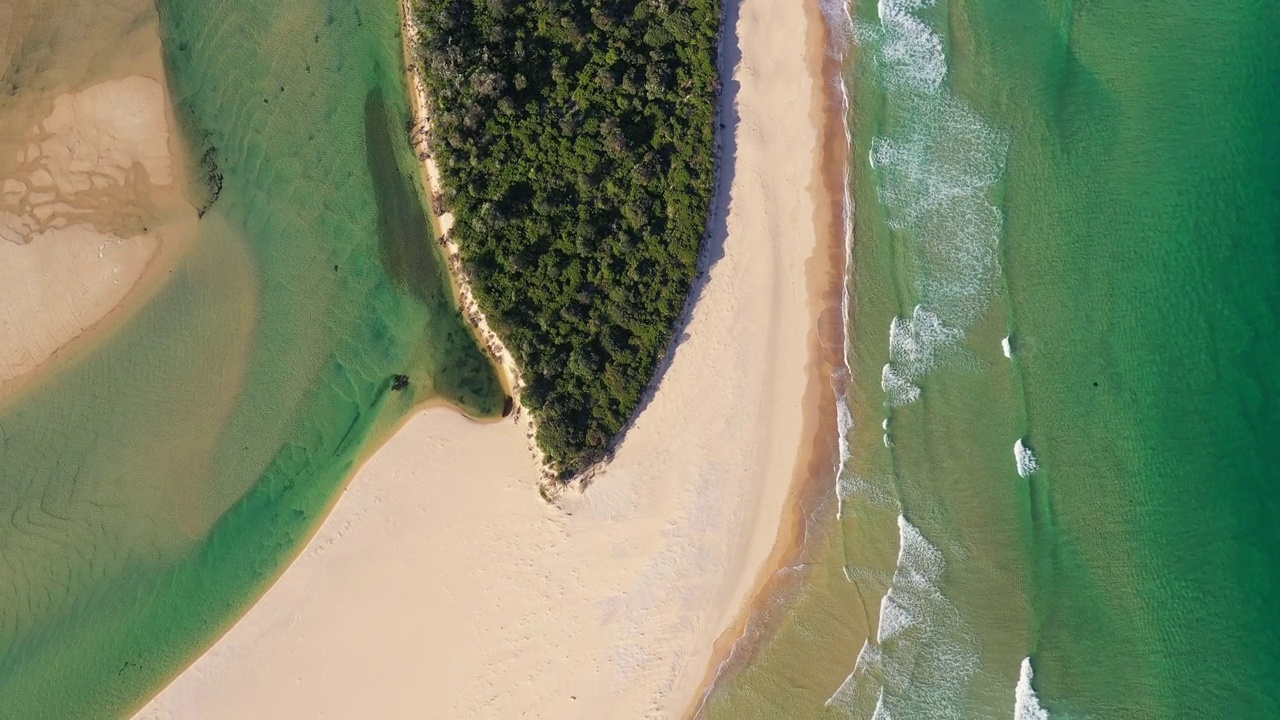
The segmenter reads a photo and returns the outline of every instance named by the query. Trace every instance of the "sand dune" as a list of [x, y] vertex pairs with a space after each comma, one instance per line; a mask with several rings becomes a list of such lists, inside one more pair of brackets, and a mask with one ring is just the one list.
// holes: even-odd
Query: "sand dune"
[[680, 716], [692, 705], [711, 666], [713, 642], [731, 625], [759, 586], [763, 565], [772, 553], [802, 456], [803, 397], [814, 362], [810, 349], [820, 290], [806, 279], [806, 261], [824, 250], [815, 227], [815, 166], [820, 133], [810, 112], [818, 87], [806, 62], [807, 21], [802, 7], [770, 0], [745, 0], [727, 7], [724, 174], [712, 226], [711, 265], [681, 343], [657, 390], [611, 463], [585, 493], [567, 492], [553, 506], [540, 501], [522, 427], [510, 422], [480, 426], [440, 407], [417, 414], [365, 464], [303, 554], [265, 595], [220, 641], [138, 714], [140, 718], [464, 718], [468, 717], [629, 718]]

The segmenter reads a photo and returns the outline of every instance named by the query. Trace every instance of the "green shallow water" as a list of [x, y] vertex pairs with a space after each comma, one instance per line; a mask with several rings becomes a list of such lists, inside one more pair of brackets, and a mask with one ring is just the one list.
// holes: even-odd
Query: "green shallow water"
[[[397, 3], [170, 1], [157, 3], [170, 87], [195, 164], [221, 175], [221, 192], [203, 216], [195, 244], [154, 298], [106, 341], [0, 411], [0, 510], [9, 519], [0, 532], [0, 717], [108, 717], [134, 709], [217, 636], [280, 571], [318, 524], [362, 455], [417, 403], [435, 396], [450, 400], [478, 417], [500, 414], [506, 393], [455, 307], [425, 214], [416, 162], [408, 145]], [[396, 374], [410, 377], [408, 391], [391, 390]]]
[[[1182, 1], [1155, 6], [1112, 1], [1064, 3], [967, 0], [940, 7], [898, 2], [855, 4], [857, 46], [846, 76], [852, 103], [854, 232], [848, 391], [850, 455], [807, 552], [803, 580], [707, 701], [705, 716], [954, 718], [1014, 716], [1022, 658], [1035, 670], [1019, 718], [1280, 717], [1280, 522], [1280, 407], [1280, 132], [1280, 44], [1274, 32], [1280, 9], [1265, 0]], [[1025, 479], [1015, 470], [1014, 442], [1023, 437], [1039, 467]], [[903, 321], [895, 343], [887, 330], [895, 317]], [[999, 347], [1011, 334], [1012, 360]]]

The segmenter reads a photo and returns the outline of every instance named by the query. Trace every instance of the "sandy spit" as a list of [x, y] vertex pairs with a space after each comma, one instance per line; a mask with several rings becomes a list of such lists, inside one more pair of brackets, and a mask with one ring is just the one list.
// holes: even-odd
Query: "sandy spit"
[[611, 462], [584, 492], [565, 492], [551, 505], [536, 493], [540, 470], [529, 454], [525, 426], [515, 421], [478, 425], [443, 407], [419, 412], [361, 468], [301, 557], [227, 634], [138, 714], [138, 718], [657, 718], [681, 716], [694, 704], [717, 657], [713, 647], [759, 591], [781, 534], [786, 536], [797, 484], [811, 465], [813, 377], [827, 367], [811, 350], [829, 283], [814, 282], [813, 260], [831, 255], [818, 204], [821, 116], [811, 110], [822, 89], [806, 51], [812, 18], [793, 4], [767, 0], [726, 2], [721, 185], [714, 210], [708, 266], [687, 326], [658, 387]]

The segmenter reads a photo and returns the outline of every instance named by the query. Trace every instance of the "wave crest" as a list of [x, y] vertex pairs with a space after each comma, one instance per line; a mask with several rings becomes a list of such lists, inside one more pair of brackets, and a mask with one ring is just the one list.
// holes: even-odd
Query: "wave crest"
[[887, 397], [886, 405], [895, 406], [908, 404], [917, 400], [921, 392], [916, 382], [937, 365], [949, 350], [957, 346], [963, 338], [963, 331], [945, 325], [939, 316], [921, 305], [917, 305], [909, 318], [895, 317], [891, 323], [889, 337], [889, 361], [882, 369], [881, 385]]
[[947, 599], [938, 585], [947, 566], [942, 552], [925, 538], [918, 528], [900, 515], [898, 519], [900, 540], [898, 561], [889, 589], [882, 600], [877, 637], [864, 643], [852, 672], [825, 704], [855, 717], [928, 717], [945, 719], [962, 717], [966, 682], [979, 669], [978, 641], [954, 604]]
[[1030, 447], [1025, 438], [1020, 438], [1015, 442], [1014, 449], [1015, 465], [1017, 472], [1021, 477], [1026, 478], [1037, 471], [1039, 466], [1038, 459]]
[[1033, 672], [1029, 656], [1022, 661], [1019, 679], [1015, 691], [1014, 720], [1049, 720], [1050, 716], [1041, 704], [1038, 696], [1032, 686]]

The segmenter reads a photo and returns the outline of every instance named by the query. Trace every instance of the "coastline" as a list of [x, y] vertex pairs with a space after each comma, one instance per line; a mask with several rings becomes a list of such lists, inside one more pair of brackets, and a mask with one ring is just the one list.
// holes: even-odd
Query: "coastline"
[[791, 8], [748, 0], [725, 8], [722, 66], [727, 88], [720, 101], [725, 152], [712, 212], [708, 277], [652, 398], [588, 493], [562, 492], [548, 504], [527, 491], [537, 470], [528, 462], [528, 437], [518, 423], [477, 424], [448, 409], [420, 410], [361, 467], [301, 555], [229, 631], [141, 711], [139, 718], [202, 718], [317, 715], [400, 717], [429, 716], [665, 717], [679, 715], [697, 699], [716, 643], [760, 591], [762, 574], [796, 531], [797, 470], [819, 462], [820, 449], [809, 457], [811, 400], [831, 394], [824, 373], [812, 372], [821, 270], [838, 252], [819, 239], [814, 181], [822, 133], [813, 116], [813, 83], [805, 41], [813, 26]]
[[413, 126], [410, 138], [414, 151], [422, 167], [421, 175], [433, 228], [444, 256], [456, 302], [472, 329], [477, 341], [501, 369], [500, 375], [514, 402], [514, 422], [525, 426], [529, 450], [540, 473], [539, 491], [549, 502], [558, 490], [554, 472], [536, 442], [537, 425], [534, 417], [523, 404], [521, 396], [524, 385], [518, 364], [497, 333], [492, 330], [475, 297], [474, 289], [461, 264], [460, 248], [448, 235], [453, 223], [453, 214], [443, 207], [441, 198], [443, 190], [441, 175], [430, 146], [431, 134], [430, 100], [416, 62], [420, 31], [412, 19], [411, 0], [400, 0], [402, 52]]
[[845, 285], [849, 270], [850, 219], [846, 217], [848, 159], [851, 150], [846, 125], [847, 101], [835, 94], [841, 80], [842, 60], [832, 54], [832, 32], [816, 0], [803, 4], [808, 28], [805, 46], [810, 77], [816, 79], [810, 113], [820, 130], [820, 143], [814, 150], [815, 161], [810, 189], [814, 204], [813, 220], [821, 245], [810, 259], [806, 271], [810, 297], [811, 327], [806, 387], [802, 405], [805, 409], [803, 437], [811, 442], [797, 459], [791, 491], [773, 550], [758, 570], [755, 588], [730, 625], [715, 639], [711, 659], [697, 692], [682, 716], [696, 719], [720, 682], [731, 680], [735, 671], [749, 663], [757, 647], [772, 635], [771, 624], [781, 619], [774, 614], [803, 577], [808, 540], [819, 530], [826, 516], [835, 510], [825, 506], [839, 457], [836, 401], [845, 367]]

